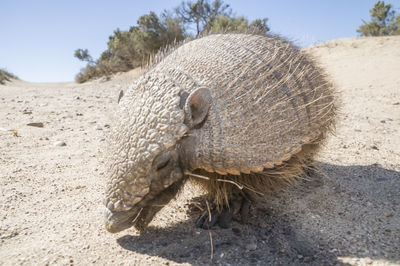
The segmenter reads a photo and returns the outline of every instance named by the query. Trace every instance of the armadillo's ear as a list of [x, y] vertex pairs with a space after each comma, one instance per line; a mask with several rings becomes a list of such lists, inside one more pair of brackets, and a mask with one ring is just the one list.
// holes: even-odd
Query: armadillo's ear
[[196, 126], [203, 122], [206, 118], [213, 101], [210, 90], [206, 88], [198, 88], [189, 95], [186, 100], [184, 108], [185, 116], [185, 124], [191, 128]]

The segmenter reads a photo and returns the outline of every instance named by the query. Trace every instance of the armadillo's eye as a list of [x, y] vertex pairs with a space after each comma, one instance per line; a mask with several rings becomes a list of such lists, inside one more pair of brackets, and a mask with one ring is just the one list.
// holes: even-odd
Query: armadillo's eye
[[153, 162], [153, 167], [158, 171], [162, 169], [167, 166], [170, 160], [171, 156], [169, 152], [165, 152], [156, 157]]

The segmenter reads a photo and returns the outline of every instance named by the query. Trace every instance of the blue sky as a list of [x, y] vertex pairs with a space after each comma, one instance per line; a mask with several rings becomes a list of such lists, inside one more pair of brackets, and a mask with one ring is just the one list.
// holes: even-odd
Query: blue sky
[[[109, 37], [117, 27], [126, 31], [130, 26], [135, 25], [138, 17], [151, 11], [155, 11], [158, 15], [164, 9], [170, 9], [178, 5], [183, 0], [148, 0], [144, 1], [122, 0], [58, 0], [2, 0], [0, 6], [0, 68], [5, 68], [25, 81], [40, 82], [71, 81], [85, 64], [73, 57], [74, 50], [78, 48], [87, 48], [96, 59], [105, 48]], [[357, 36], [356, 30], [363, 20], [369, 20], [369, 10], [377, 0], [267, 0], [263, 1], [259, 0], [226, 0], [236, 15], [242, 15], [250, 19], [267, 17], [272, 32], [286, 36], [300, 46], [306, 46], [334, 39]], [[400, 14], [400, 0], [391, 0], [384, 3], [391, 3]]]

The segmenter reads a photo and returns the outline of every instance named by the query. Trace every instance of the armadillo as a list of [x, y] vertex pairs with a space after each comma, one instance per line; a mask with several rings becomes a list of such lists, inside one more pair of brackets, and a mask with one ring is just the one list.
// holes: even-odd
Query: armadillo
[[143, 75], [133, 82], [121, 99], [116, 115], [117, 121], [108, 140], [107, 181], [105, 203], [105, 222], [107, 231], [115, 233], [133, 226], [140, 230], [145, 228], [157, 212], [173, 198], [189, 178], [197, 179], [206, 191], [215, 211], [212, 220], [203, 215], [196, 224], [205, 229], [221, 221], [220, 226], [230, 226], [225, 221], [230, 219], [235, 208], [244, 216], [250, 202], [284, 184], [290, 184], [302, 176], [334, 125], [336, 105], [334, 87], [325, 73], [311, 57], [281, 37], [262, 34], [226, 33], [210, 35], [189, 41], [156, 57]]

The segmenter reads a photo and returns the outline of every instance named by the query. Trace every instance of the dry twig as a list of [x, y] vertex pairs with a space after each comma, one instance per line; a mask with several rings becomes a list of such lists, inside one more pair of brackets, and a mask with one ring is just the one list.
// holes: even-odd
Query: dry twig
[[[264, 195], [264, 194], [260, 192], [248, 187], [237, 183], [231, 180], [221, 179], [214, 179], [219, 182], [223, 182], [230, 183], [236, 186], [241, 190], [243, 190], [243, 188], [245, 188], [255, 193], [260, 195]], [[208, 177], [204, 176], [196, 174], [195, 174], [185, 171], [185, 174], [190, 176], [207, 180], [212, 180]]]
[[[212, 234], [210, 230], [210, 228], [208, 228], [209, 235], [210, 239], [210, 246], [211, 252], [210, 259], [213, 260], [213, 241]], [[209, 216], [209, 221], [210, 223], [212, 219], [212, 215], [211, 213], [209, 204], [207, 200], [206, 201], [207, 209]]]

